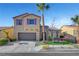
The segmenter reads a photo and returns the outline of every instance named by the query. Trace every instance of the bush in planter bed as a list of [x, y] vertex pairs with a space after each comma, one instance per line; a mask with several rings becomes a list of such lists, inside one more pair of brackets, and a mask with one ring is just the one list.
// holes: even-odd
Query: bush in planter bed
[[8, 39], [6, 38], [0, 38], [0, 45], [4, 45], [8, 43]]
[[10, 42], [13, 42], [17, 40], [14, 38], [10, 40], [12, 41]]
[[48, 40], [51, 41], [52, 41], [52, 36], [48, 36]]
[[62, 43], [67, 44], [71, 44], [73, 43], [69, 40], [64, 40], [64, 42]]

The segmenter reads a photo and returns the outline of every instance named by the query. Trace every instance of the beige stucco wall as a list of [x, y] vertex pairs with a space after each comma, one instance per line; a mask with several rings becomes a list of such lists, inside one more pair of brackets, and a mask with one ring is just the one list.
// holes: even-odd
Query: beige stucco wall
[[[40, 38], [40, 17], [38, 17], [34, 15], [30, 15], [26, 16], [22, 17], [23, 16], [14, 18], [14, 33], [16, 38], [18, 39], [18, 32], [35, 32], [36, 34], [36, 39], [39, 40]], [[27, 19], [30, 19], [28, 18], [33, 19], [31, 18], [36, 19], [37, 19], [36, 23], [37, 21], [36, 25], [28, 25], [27, 23]], [[16, 25], [15, 22], [16, 24], [16, 19], [22, 19], [23, 20], [22, 25]]]
[[[61, 28], [62, 32], [65, 32], [71, 35], [76, 37], [77, 43], [79, 43], [79, 31], [79, 26], [64, 26]], [[74, 31], [78, 31], [78, 32], [74, 33]]]
[[72, 27], [68, 26], [64, 26], [61, 28], [61, 32], [65, 32], [71, 35], [76, 36], [73, 34], [75, 33], [73, 32], [78, 30], [78, 27]]

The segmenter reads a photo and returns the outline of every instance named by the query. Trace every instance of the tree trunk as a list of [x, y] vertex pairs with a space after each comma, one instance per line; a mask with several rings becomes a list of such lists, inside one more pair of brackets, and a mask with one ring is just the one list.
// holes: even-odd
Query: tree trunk
[[42, 13], [42, 26], [43, 38], [43, 43], [45, 40], [45, 30], [44, 25], [45, 27], [44, 22], [44, 15]]

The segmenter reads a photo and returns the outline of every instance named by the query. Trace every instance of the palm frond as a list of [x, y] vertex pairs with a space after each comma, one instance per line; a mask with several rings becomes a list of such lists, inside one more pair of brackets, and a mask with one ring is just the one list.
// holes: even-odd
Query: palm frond
[[44, 6], [47, 8], [45, 9], [49, 9], [50, 8], [49, 5]]
[[37, 7], [39, 7], [39, 4], [36, 4]]
[[71, 19], [74, 23], [79, 25], [79, 16], [77, 14], [75, 17], [71, 18]]
[[77, 21], [79, 16], [77, 14], [75, 17], [75, 18]]
[[47, 5], [44, 3], [40, 3], [36, 4], [36, 5], [38, 9], [38, 10], [43, 12], [45, 9], [49, 9], [49, 5]]
[[42, 6], [45, 6], [45, 3], [41, 3]]
[[39, 10], [43, 10], [43, 5], [41, 4], [36, 4], [36, 5], [38, 9]]

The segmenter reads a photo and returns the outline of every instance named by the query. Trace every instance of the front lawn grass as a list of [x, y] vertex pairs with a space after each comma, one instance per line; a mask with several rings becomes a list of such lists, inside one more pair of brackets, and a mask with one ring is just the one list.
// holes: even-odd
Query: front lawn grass
[[62, 42], [55, 42], [49, 41], [48, 44], [51, 45], [61, 45], [72, 44], [71, 42], [64, 42], [66, 41]]
[[5, 45], [8, 43], [8, 39], [4, 38], [0, 38], [0, 46]]

